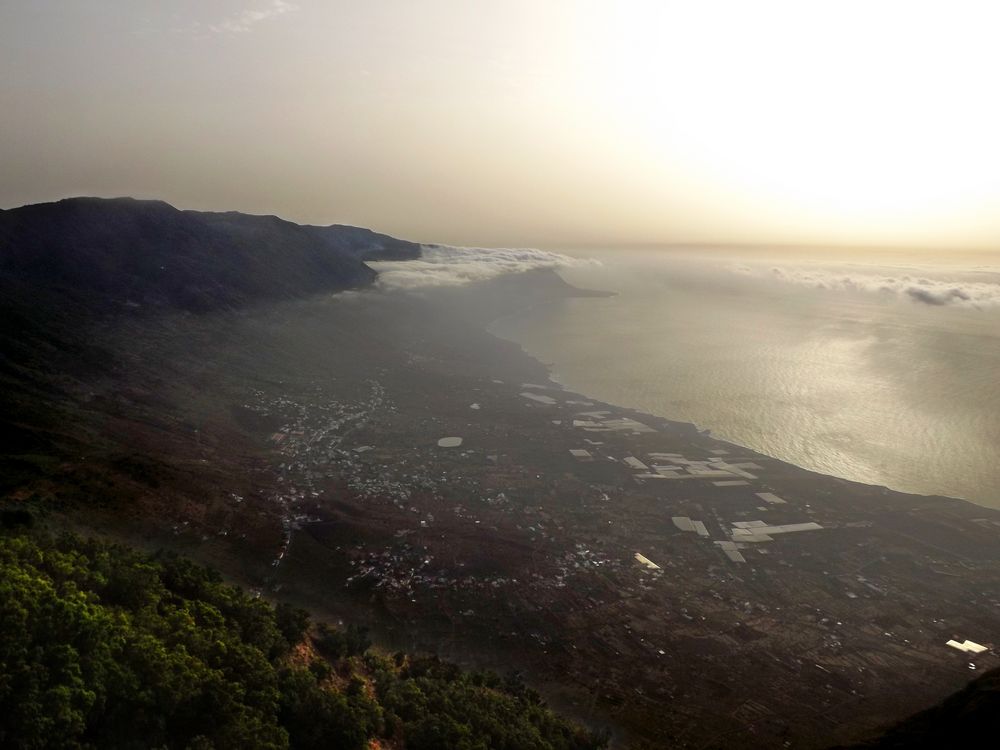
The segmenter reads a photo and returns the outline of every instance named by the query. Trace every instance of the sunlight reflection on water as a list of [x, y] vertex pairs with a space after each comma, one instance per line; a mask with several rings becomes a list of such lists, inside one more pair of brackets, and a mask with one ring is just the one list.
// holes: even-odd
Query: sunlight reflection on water
[[562, 272], [572, 284], [618, 291], [618, 297], [571, 299], [528, 310], [495, 322], [492, 332], [517, 342], [540, 360], [553, 363], [553, 377], [571, 388], [603, 400], [694, 423], [717, 435], [813, 470], [911, 492], [957, 496], [1000, 508], [1000, 308], [921, 304], [906, 297], [862, 289], [822, 289], [731, 272], [719, 259], [698, 262], [653, 255], [627, 257], [606, 255], [604, 268], [583, 268]]

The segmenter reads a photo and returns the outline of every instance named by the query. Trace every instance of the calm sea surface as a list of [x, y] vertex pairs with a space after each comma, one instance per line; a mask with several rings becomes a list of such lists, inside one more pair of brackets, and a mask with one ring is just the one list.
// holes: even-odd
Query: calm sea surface
[[687, 253], [665, 250], [644, 252], [579, 252], [578, 257], [598, 257], [602, 263], [560, 270], [565, 279], [579, 286], [619, 292], [612, 299], [576, 298], [536, 307], [497, 321], [490, 329], [551, 366], [554, 378], [568, 387], [600, 399], [710, 428], [713, 434], [813, 470], [909, 492], [955, 496], [1000, 509], [1000, 271], [988, 257], [938, 263], [893, 256], [878, 263], [790, 259], [786, 256], [740, 257], [707, 251]]

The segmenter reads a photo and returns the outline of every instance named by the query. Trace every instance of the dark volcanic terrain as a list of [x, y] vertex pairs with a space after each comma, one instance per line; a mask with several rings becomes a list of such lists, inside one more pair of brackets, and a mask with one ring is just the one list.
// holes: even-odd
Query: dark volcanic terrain
[[[160, 203], [71, 201], [0, 213], [3, 421], [0, 474], [5, 507], [26, 506], [68, 525], [115, 536], [149, 548], [170, 547], [217, 566], [234, 579], [332, 618], [367, 623], [385, 646], [433, 650], [460, 662], [521, 670], [557, 707], [597, 726], [610, 726], [622, 747], [822, 747], [851, 741], [940, 699], [999, 662], [994, 651], [1000, 602], [1000, 513], [946, 498], [917, 497], [821, 476], [712, 438], [687, 425], [602, 404], [558, 388], [542, 365], [483, 329], [506, 310], [574, 294], [551, 270], [458, 288], [391, 294], [378, 289], [364, 260], [415, 258], [420, 247], [356, 229], [299, 227], [271, 217], [182, 212]], [[951, 639], [983, 643], [989, 649], [974, 655], [945, 645]]]

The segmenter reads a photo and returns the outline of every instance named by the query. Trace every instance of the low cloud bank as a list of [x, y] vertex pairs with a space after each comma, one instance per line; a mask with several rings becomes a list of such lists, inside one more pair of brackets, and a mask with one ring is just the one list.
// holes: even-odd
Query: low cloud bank
[[1000, 306], [1000, 274], [991, 274], [997, 281], [977, 281], [961, 279], [932, 278], [903, 271], [896, 275], [891, 272], [899, 269], [860, 268], [840, 269], [817, 267], [802, 267], [756, 266], [743, 264], [728, 267], [733, 272], [754, 278], [767, 279], [827, 290], [875, 293], [889, 295], [917, 303], [935, 306], [957, 306], [979, 308]]
[[422, 246], [422, 257], [418, 260], [406, 261], [387, 261], [368, 263], [379, 273], [378, 286], [388, 290], [401, 290], [428, 287], [457, 286], [490, 279], [503, 275], [521, 273], [539, 269], [563, 268], [596, 262], [581, 260], [557, 253], [534, 249], [493, 249], [438, 246]]

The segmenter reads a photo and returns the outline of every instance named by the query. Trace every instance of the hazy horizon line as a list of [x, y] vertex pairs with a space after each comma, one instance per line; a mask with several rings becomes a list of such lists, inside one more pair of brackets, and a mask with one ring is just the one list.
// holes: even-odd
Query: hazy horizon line
[[[532, 244], [509, 243], [496, 245], [469, 243], [467, 247], [494, 248], [532, 248], [563, 251], [574, 249], [579, 250], [639, 249], [650, 250], [681, 249], [719, 250], [738, 249], [784, 251], [830, 251], [933, 252], [1000, 253], [1000, 241], [995, 245], [918, 245], [863, 243], [828, 243], [813, 241], [793, 242], [785, 241], [735, 241], [730, 239], [710, 240], [663, 240], [635, 241], [608, 239], [585, 240], [548, 241]], [[178, 210], [209, 213], [239, 213], [251, 216], [268, 216], [302, 226], [348, 226], [362, 228], [425, 245], [459, 246], [449, 242], [416, 240], [392, 230], [384, 230], [349, 220], [335, 220], [324, 223], [299, 220], [275, 213], [261, 213], [233, 208], [196, 208], [180, 206], [166, 199], [157, 197], [141, 197], [129, 194], [101, 195], [75, 193], [53, 198], [0, 207], [0, 212], [76, 199], [113, 200], [127, 200], [164, 203]]]

